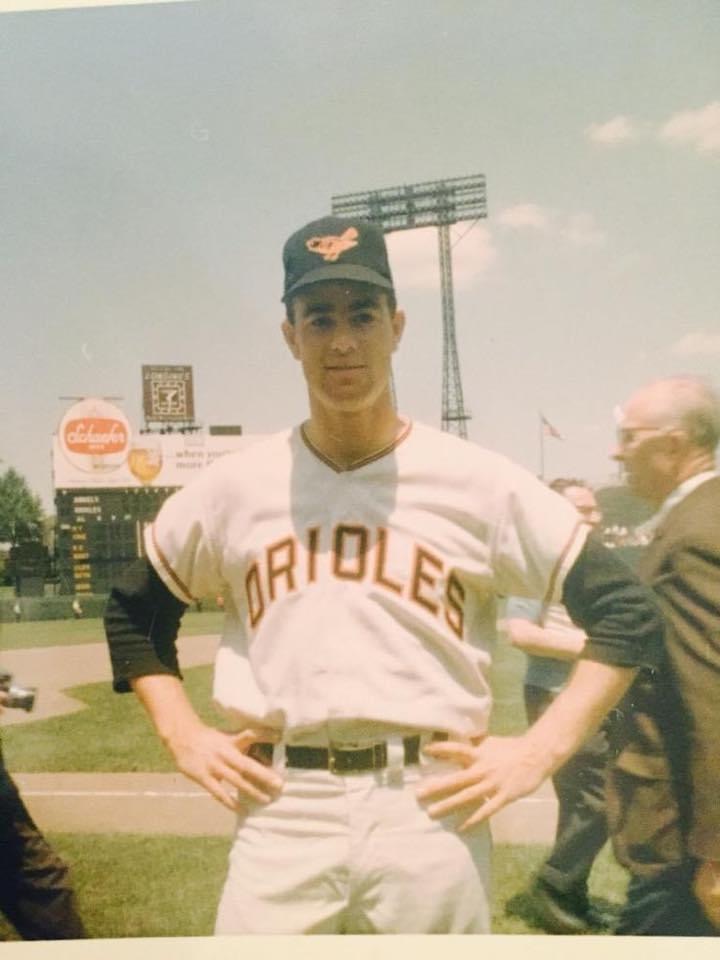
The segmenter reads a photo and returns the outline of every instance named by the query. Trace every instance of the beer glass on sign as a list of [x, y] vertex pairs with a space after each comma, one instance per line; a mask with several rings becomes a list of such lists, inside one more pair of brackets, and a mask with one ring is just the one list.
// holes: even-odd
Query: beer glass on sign
[[151, 484], [161, 471], [163, 463], [161, 444], [158, 437], [145, 434], [134, 439], [129, 450], [127, 461], [129, 470], [143, 486]]

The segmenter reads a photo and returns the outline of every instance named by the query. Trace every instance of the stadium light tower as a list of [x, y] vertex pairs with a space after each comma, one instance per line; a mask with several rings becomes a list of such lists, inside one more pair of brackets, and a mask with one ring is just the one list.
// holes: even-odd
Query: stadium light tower
[[334, 196], [331, 201], [333, 215], [361, 217], [380, 225], [385, 233], [428, 226], [438, 226], [442, 300], [443, 344], [442, 411], [442, 429], [467, 439], [466, 421], [471, 417], [464, 407], [455, 325], [450, 234], [450, 226], [463, 220], [476, 220], [487, 216], [485, 175], [474, 175], [371, 191]]

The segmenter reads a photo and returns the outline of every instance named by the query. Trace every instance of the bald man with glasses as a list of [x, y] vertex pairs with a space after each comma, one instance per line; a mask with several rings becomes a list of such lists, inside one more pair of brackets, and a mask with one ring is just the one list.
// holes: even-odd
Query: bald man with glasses
[[650, 523], [651, 539], [641, 561], [640, 574], [655, 590], [667, 623], [665, 655], [658, 669], [641, 671], [625, 700], [629, 714], [627, 739], [609, 778], [608, 812], [616, 855], [632, 873], [627, 898], [617, 932], [624, 935], [713, 936], [720, 934], [720, 479], [715, 464], [715, 451], [720, 439], [720, 398], [706, 383], [694, 377], [676, 377], [656, 381], [636, 391], [623, 407], [614, 458], [623, 465], [629, 487], [657, 508]]

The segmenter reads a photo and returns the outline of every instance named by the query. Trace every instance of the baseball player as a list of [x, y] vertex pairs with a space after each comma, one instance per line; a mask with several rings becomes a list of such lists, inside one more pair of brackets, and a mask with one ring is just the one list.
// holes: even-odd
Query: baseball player
[[[489, 932], [489, 815], [536, 787], [566, 759], [628, 686], [637, 664], [652, 662], [662, 627], [651, 595], [614, 556], [586, 539], [587, 529], [568, 502], [501, 456], [398, 415], [391, 400], [390, 361], [403, 333], [405, 317], [397, 307], [383, 233], [367, 222], [329, 217], [304, 226], [285, 243], [284, 337], [306, 380], [311, 414], [300, 426], [258, 439], [220, 460], [164, 504], [146, 537], [147, 559], [130, 569], [113, 591], [105, 614], [116, 690], [135, 690], [179, 768], [239, 816], [216, 925], [217, 933], [354, 933]], [[572, 681], [530, 731], [517, 738], [486, 737], [491, 701], [487, 678], [499, 594], [521, 594], [564, 602], [590, 638]], [[214, 695], [237, 732], [223, 733], [202, 723], [183, 692], [174, 644], [182, 612], [192, 599], [219, 592], [225, 593], [225, 627], [215, 666]]]

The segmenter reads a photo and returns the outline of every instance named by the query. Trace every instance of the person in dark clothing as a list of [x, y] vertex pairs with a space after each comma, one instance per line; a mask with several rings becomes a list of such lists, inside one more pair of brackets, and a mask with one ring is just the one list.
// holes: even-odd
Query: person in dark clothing
[[[25, 940], [81, 939], [87, 936], [83, 923], [79, 915], [73, 891], [70, 884], [68, 867], [48, 843], [32, 819], [6, 767], [0, 745], [0, 910]], [[6, 695], [0, 692], [0, 713]]]
[[720, 481], [714, 455], [720, 439], [720, 396], [701, 380], [685, 376], [658, 380], [637, 390], [623, 407], [614, 458], [623, 465], [630, 489], [653, 505], [658, 511], [644, 527], [649, 540], [638, 567], [641, 578], [654, 589], [667, 624], [664, 654], [656, 670], [641, 670], [626, 698], [628, 714], [623, 747], [609, 775], [608, 814], [616, 857], [632, 872], [627, 897], [616, 932], [625, 935], [680, 936], [720, 936], [720, 754], [717, 747], [720, 728]]
[[[606, 769], [612, 755], [613, 729], [616, 712], [612, 711], [600, 728], [588, 737], [577, 752], [552, 776], [558, 803], [558, 817], [554, 846], [530, 888], [534, 922], [553, 934], [573, 934], [608, 928], [611, 920], [595, 908], [588, 895], [588, 881], [596, 858], [608, 839], [605, 797]], [[587, 636], [572, 622], [563, 604], [546, 605], [526, 598], [510, 597], [508, 601], [502, 626], [510, 642], [529, 656], [524, 686], [524, 696], [528, 723], [533, 724], [545, 712], [569, 679], [575, 663], [585, 647]], [[584, 481], [572, 478], [559, 478], [548, 485], [573, 504], [584, 521], [595, 529], [603, 518], [595, 496]]]

